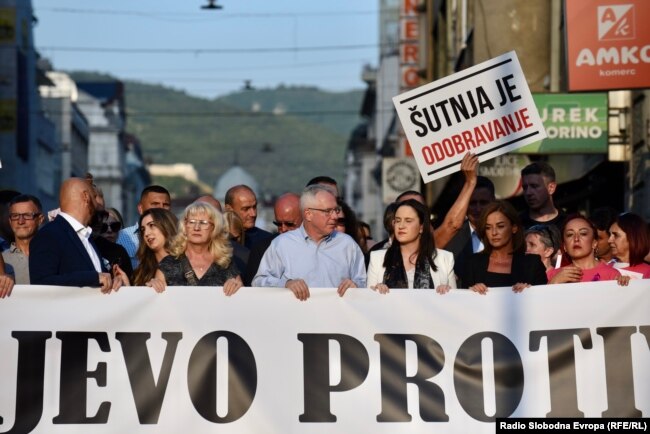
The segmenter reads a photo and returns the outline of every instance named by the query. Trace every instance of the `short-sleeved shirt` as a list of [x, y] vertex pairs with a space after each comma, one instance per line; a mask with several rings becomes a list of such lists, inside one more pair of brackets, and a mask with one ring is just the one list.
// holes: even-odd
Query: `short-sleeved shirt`
[[[168, 286], [195, 286], [186, 278], [183, 264], [183, 259], [185, 255], [176, 258], [168, 254], [159, 264], [159, 268], [164, 275]], [[240, 272], [232, 260], [228, 267], [224, 268], [213, 262], [204, 275], [199, 279], [197, 275], [197, 286], [223, 286], [224, 283], [231, 278], [238, 276]]]
[[562, 210], [558, 210], [558, 215], [552, 219], [547, 221], [539, 221], [532, 219], [529, 215], [528, 211], [524, 211], [519, 216], [524, 229], [528, 229], [533, 226], [542, 224], [547, 225], [553, 225], [557, 227], [561, 231], [565, 220], [567, 216]]
[[139, 245], [139, 239], [138, 235], [139, 227], [137, 223], [136, 224], [122, 229], [119, 231], [118, 236], [116, 243], [124, 247], [128, 254], [131, 261], [132, 267], [135, 270], [137, 267], [139, 262], [136, 255]]
[[2, 254], [5, 264], [7, 274], [13, 275], [16, 284], [30, 284], [29, 271], [29, 257], [24, 254], [14, 243], [11, 243], [10, 248], [1, 253]]

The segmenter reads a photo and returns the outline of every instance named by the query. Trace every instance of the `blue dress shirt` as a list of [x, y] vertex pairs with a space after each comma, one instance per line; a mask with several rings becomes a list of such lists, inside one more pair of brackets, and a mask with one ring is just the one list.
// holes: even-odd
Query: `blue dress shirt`
[[349, 278], [360, 288], [366, 288], [366, 273], [364, 256], [359, 246], [349, 235], [334, 231], [319, 243], [311, 239], [302, 225], [298, 229], [286, 232], [276, 237], [264, 254], [257, 272], [252, 282], [252, 286], [265, 287], [285, 287], [287, 280], [302, 279], [311, 288], [337, 288], [344, 279]]

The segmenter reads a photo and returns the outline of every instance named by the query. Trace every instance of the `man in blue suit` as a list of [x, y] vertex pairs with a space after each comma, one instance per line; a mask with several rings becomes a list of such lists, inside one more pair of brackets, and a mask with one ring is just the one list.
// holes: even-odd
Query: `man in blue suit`
[[91, 230], [88, 226], [95, 211], [95, 191], [89, 182], [80, 178], [70, 178], [63, 183], [60, 192], [60, 212], [54, 220], [40, 229], [30, 244], [29, 267], [31, 284], [89, 287], [100, 287], [104, 294], [118, 289], [124, 283], [119, 275], [114, 279], [104, 265], [100, 255], [90, 239]]

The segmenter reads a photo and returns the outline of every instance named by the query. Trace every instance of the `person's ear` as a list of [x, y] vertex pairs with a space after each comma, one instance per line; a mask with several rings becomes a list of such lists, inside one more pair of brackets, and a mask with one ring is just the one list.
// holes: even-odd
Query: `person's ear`
[[140, 215], [142, 215], [144, 211], [141, 203], [138, 203], [137, 208], [139, 216]]
[[544, 250], [544, 258], [551, 258], [553, 254], [553, 248], [550, 247], [546, 247]]
[[554, 181], [550, 181], [547, 186], [547, 190], [550, 195], [553, 195], [555, 192], [557, 187], [557, 183]]

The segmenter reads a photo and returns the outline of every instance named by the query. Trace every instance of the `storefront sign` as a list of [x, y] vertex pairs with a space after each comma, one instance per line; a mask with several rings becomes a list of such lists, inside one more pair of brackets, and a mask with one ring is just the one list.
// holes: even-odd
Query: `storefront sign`
[[541, 154], [558, 153], [607, 153], [608, 139], [608, 99], [606, 93], [575, 93], [571, 94], [533, 94], [533, 98], [547, 133], [547, 138], [518, 149], [517, 153], [537, 153]]
[[394, 201], [400, 193], [410, 190], [415, 191], [420, 191], [420, 180], [421, 180], [416, 162], [412, 157], [392, 158], [387, 157], [382, 159], [382, 181], [383, 203], [388, 204]]
[[647, 0], [571, 0], [566, 2], [567, 56], [569, 83], [569, 90], [574, 91], [645, 88], [650, 87], [650, 11], [650, 6]]

